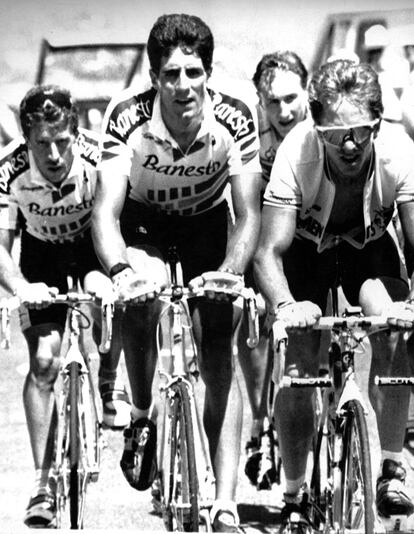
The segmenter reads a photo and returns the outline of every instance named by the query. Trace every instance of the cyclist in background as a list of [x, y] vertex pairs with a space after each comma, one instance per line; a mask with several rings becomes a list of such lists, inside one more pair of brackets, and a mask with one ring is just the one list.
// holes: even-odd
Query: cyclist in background
[[[269, 180], [271, 168], [277, 151], [285, 136], [300, 122], [307, 117], [307, 94], [306, 90], [308, 73], [299, 56], [292, 51], [287, 50], [265, 54], [258, 63], [253, 78], [258, 98], [257, 110], [259, 123], [260, 159], [263, 180], [262, 185], [263, 192]], [[246, 383], [252, 414], [251, 437], [246, 446], [247, 459], [245, 472], [251, 482], [260, 489], [269, 489], [276, 478], [273, 448], [273, 427], [266, 428], [267, 404], [267, 385], [269, 380], [268, 349], [268, 336], [264, 326], [265, 314], [264, 303], [260, 299], [260, 324], [261, 334], [258, 347], [250, 350], [245, 342], [248, 336], [248, 320], [245, 316], [241, 326], [238, 342], [238, 351], [239, 359]], [[268, 451], [261, 451], [261, 439], [264, 435], [269, 437], [271, 446]], [[256, 288], [251, 268], [245, 275], [245, 284]]]
[[[96, 183], [96, 166], [99, 158], [98, 137], [95, 133], [79, 128], [77, 110], [68, 91], [56, 86], [35, 86], [24, 97], [20, 106], [20, 120], [23, 133], [0, 151], [0, 283], [6, 290], [19, 298], [22, 304], [20, 310], [21, 327], [29, 348], [30, 366], [24, 386], [23, 399], [36, 473], [35, 485], [25, 516], [26, 526], [38, 528], [53, 526], [56, 508], [52, 468], [56, 414], [54, 385], [58, 375], [60, 350], [66, 317], [66, 307], [57, 305], [47, 306], [56, 292], [64, 293], [68, 290], [67, 277], [74, 267], [82, 282], [85, 277], [85, 288], [102, 295], [105, 287], [112, 291], [112, 285], [108, 277], [102, 273], [100, 264], [94, 253], [90, 232], [90, 223]], [[108, 426], [123, 427], [128, 423], [130, 408], [126, 392], [117, 372], [121, 348], [117, 339], [108, 354], [100, 354], [99, 385], [103, 403], [103, 420]], [[21, 224], [21, 248], [19, 265], [15, 262], [12, 247], [18, 220]], [[100, 339], [99, 313], [92, 310], [97, 315], [93, 331], [96, 344]]]
[[[121, 466], [127, 480], [135, 489], [144, 490], [150, 486], [156, 473], [156, 416], [151, 391], [156, 362], [156, 329], [160, 308], [154, 297], [167, 280], [165, 261], [169, 245], [176, 245], [183, 269], [184, 283], [196, 288], [204, 285], [203, 272], [215, 271], [214, 281], [204, 284], [211, 291], [210, 298], [200, 298], [192, 307], [193, 324], [200, 351], [200, 371], [206, 387], [204, 419], [216, 480], [216, 497], [211, 514], [214, 531], [238, 532], [239, 522], [235, 499], [241, 436], [242, 411], [240, 390], [233, 370], [232, 341], [236, 320], [231, 302], [225, 299], [218, 286], [230, 288], [243, 286], [243, 273], [255, 249], [259, 227], [260, 168], [258, 154], [259, 145], [253, 113], [244, 102], [206, 87], [211, 73], [214, 43], [210, 28], [196, 16], [172, 14], [159, 17], [151, 30], [147, 45], [151, 69], [152, 89], [139, 95], [129, 89], [111, 102], [104, 120], [104, 145], [93, 220], [93, 235], [97, 253], [123, 299], [135, 302], [138, 289], [147, 292], [135, 309], [131, 306], [126, 309], [123, 324], [124, 347], [132, 395], [131, 426], [124, 431], [125, 445]], [[230, 182], [235, 223], [228, 239], [228, 207], [225, 201], [225, 188]]]
[[[410, 327], [414, 324], [413, 289], [409, 290], [395, 243], [386, 231], [397, 204], [404, 234], [412, 247], [414, 243], [414, 145], [406, 134], [381, 120], [383, 107], [378, 77], [371, 66], [338, 59], [324, 65], [313, 75], [309, 88], [309, 103], [314, 125], [303, 121], [279, 147], [265, 194], [260, 241], [255, 258], [255, 272], [259, 286], [274, 317], [285, 321], [290, 329], [286, 366], [287, 373], [293, 376], [317, 375], [319, 364], [317, 357], [320, 335], [311, 329], [325, 308], [329, 288], [338, 281], [351, 305], [361, 305], [365, 315], [385, 315], [393, 327]], [[312, 393], [308, 389], [287, 389], [279, 390], [276, 402], [276, 422], [286, 481], [281, 523], [293, 525], [301, 532], [311, 532], [303, 496], [307, 453], [313, 432]], [[376, 496], [379, 515], [410, 514], [414, 508], [404, 488], [405, 471], [401, 462], [409, 395], [408, 388], [380, 388], [369, 383], [371, 401], [376, 412], [382, 453]], [[402, 334], [381, 332], [371, 336], [372, 352], [371, 376], [407, 375], [409, 367], [405, 343]]]

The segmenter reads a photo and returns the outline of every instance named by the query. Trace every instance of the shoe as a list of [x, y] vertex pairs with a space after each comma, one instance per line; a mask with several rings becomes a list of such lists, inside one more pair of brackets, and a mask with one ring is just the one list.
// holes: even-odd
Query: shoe
[[246, 452], [248, 456], [245, 467], [245, 473], [252, 485], [256, 486], [257, 490], [270, 490], [273, 483], [278, 482], [277, 472], [275, 458], [275, 442], [273, 429], [270, 425], [268, 429], [261, 433], [259, 437], [252, 437], [250, 441], [246, 443]]
[[24, 519], [24, 524], [30, 528], [49, 528], [54, 526], [56, 515], [56, 499], [55, 495], [49, 487], [43, 487], [38, 489], [37, 493], [30, 498], [26, 511]]
[[286, 503], [282, 510], [281, 509], [280, 520], [281, 525], [280, 527], [279, 534], [313, 534], [313, 529], [307, 513], [306, 508], [302, 503], [298, 504], [294, 503]]
[[244, 531], [239, 522], [239, 517], [237, 511], [237, 504], [233, 501], [217, 500], [214, 501], [210, 512], [210, 516], [213, 532], [219, 532], [240, 534], [244, 534]]
[[126, 427], [130, 420], [130, 416], [131, 408], [129, 398], [125, 388], [119, 380], [113, 380], [99, 383], [99, 390], [103, 406], [103, 424], [108, 427], [115, 429], [120, 429]]
[[411, 515], [414, 511], [414, 506], [410, 498], [406, 493], [404, 484], [406, 476], [406, 472], [401, 463], [386, 458], [383, 463], [382, 473], [377, 482], [377, 487], [376, 504], [379, 515], [385, 517], [389, 517], [393, 515]]
[[153, 483], [157, 473], [156, 451], [157, 433], [156, 424], [147, 418], [143, 418], [132, 422], [124, 431], [124, 450], [120, 464], [124, 475], [130, 485], [134, 488], [140, 491], [148, 489]]

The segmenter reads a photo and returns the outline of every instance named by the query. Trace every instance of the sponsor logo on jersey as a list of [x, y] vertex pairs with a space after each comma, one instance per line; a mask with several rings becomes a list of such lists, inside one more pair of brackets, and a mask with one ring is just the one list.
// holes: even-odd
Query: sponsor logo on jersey
[[21, 145], [14, 151], [3, 159], [0, 163], [0, 191], [7, 194], [9, 191], [10, 183], [19, 175], [29, 168], [29, 159], [26, 145]]
[[87, 136], [84, 133], [80, 133], [78, 138], [77, 143], [79, 147], [81, 156], [94, 166], [98, 165], [100, 158], [100, 152], [99, 148], [98, 141]]
[[218, 171], [220, 167], [220, 162], [209, 161], [206, 165], [197, 166], [191, 165], [182, 165], [160, 164], [159, 158], [154, 153], [146, 156], [143, 167], [151, 171], [152, 171], [169, 176], [184, 176], [191, 177], [212, 175]]
[[86, 210], [91, 210], [93, 206], [94, 197], [87, 199], [83, 198], [82, 202], [76, 204], [72, 204], [57, 206], [43, 206], [35, 202], [32, 202], [27, 205], [27, 209], [31, 214], [43, 217], [59, 217], [73, 214], [82, 212]]
[[125, 140], [131, 132], [151, 118], [151, 117], [155, 93], [154, 89], [147, 92], [139, 96], [139, 99], [135, 98], [130, 99], [117, 106], [112, 113], [108, 121], [107, 132], [108, 133], [121, 140]]
[[254, 122], [249, 108], [241, 101], [222, 94], [213, 92], [215, 93], [211, 93], [215, 116], [230, 132], [236, 141], [253, 132], [254, 132]]

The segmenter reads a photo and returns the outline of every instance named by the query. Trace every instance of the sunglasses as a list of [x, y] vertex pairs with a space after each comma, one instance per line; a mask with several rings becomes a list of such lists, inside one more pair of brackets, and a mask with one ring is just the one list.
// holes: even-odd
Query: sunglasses
[[360, 146], [368, 142], [379, 123], [381, 119], [375, 119], [375, 120], [365, 123], [349, 126], [321, 126], [315, 125], [315, 128], [323, 142], [340, 148], [347, 139], [351, 139], [355, 144]]
[[27, 99], [26, 104], [26, 113], [31, 113], [41, 111], [44, 105], [48, 100], [52, 102], [56, 105], [61, 108], [65, 108], [70, 110], [72, 106], [72, 102], [70, 96], [66, 93], [55, 90], [51, 91], [46, 91], [39, 93], [35, 94]]

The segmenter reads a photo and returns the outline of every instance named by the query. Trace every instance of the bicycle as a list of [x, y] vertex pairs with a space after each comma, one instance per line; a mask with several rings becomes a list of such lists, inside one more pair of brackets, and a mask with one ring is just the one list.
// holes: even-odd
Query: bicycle
[[[71, 291], [66, 294], [54, 297], [51, 303], [66, 305], [68, 309], [66, 325], [67, 333], [67, 348], [62, 358], [59, 372], [61, 380], [57, 397], [57, 424], [55, 436], [54, 471], [54, 481], [56, 485], [56, 528], [62, 528], [67, 503], [69, 500], [69, 520], [71, 529], [83, 529], [87, 485], [98, 480], [100, 468], [100, 454], [103, 443], [101, 417], [96, 390], [90, 371], [90, 359], [83, 342], [83, 331], [90, 326], [90, 319], [80, 308], [80, 304], [93, 302], [96, 298], [92, 295]], [[0, 305], [1, 321], [1, 348], [10, 348], [10, 312], [21, 304], [16, 297], [3, 299]], [[104, 336], [99, 349], [106, 352], [109, 348], [109, 341]], [[109, 313], [108, 308], [102, 307], [104, 319]]]
[[322, 317], [313, 329], [330, 330], [331, 334], [329, 353], [329, 370], [326, 376], [307, 378], [296, 378], [284, 376], [285, 358], [288, 337], [282, 321], [275, 321], [272, 329], [275, 351], [279, 359], [275, 366], [273, 379], [278, 388], [287, 387], [310, 387], [319, 389], [320, 393], [313, 450], [313, 463], [310, 480], [310, 518], [313, 529], [324, 532], [343, 532], [350, 530], [357, 530], [369, 534], [373, 534], [375, 522], [374, 497], [369, 438], [367, 420], [368, 409], [362, 393], [355, 379], [354, 358], [356, 349], [367, 335], [390, 327], [383, 317], [362, 317], [360, 307], [353, 307], [346, 310], [343, 317]]
[[[215, 479], [209, 453], [209, 448], [200, 413], [200, 408], [195, 397], [195, 388], [199, 375], [196, 344], [193, 332], [188, 300], [192, 298], [205, 296], [202, 290], [194, 292], [183, 286], [181, 266], [175, 251], [171, 249], [168, 256], [167, 266], [169, 273], [169, 286], [156, 296], [164, 305], [159, 318], [157, 332], [158, 371], [160, 379], [159, 389], [163, 400], [163, 416], [158, 451], [158, 473], [156, 486], [153, 490], [153, 495], [163, 518], [167, 531], [196, 532], [201, 530], [211, 532], [210, 510], [215, 498]], [[246, 301], [251, 319], [248, 342], [252, 347], [257, 341], [257, 312], [254, 292], [249, 289], [244, 289], [237, 293]]]

